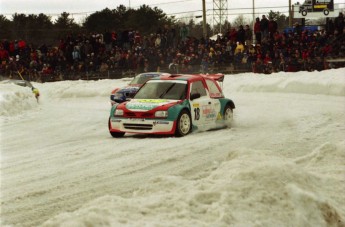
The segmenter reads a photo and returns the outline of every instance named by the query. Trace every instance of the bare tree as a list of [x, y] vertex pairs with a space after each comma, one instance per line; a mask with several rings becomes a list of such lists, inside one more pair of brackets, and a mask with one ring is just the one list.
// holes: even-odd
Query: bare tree
[[250, 24], [250, 20], [246, 18], [242, 15], [238, 15], [240, 16], [236, 17], [232, 23], [232, 27], [237, 28], [241, 25], [243, 25], [243, 26], [247, 24]]

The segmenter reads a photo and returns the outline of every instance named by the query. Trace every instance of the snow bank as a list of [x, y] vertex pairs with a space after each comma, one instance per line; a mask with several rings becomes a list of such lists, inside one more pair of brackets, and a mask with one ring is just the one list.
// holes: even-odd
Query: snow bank
[[[223, 88], [226, 94], [228, 92], [268, 92], [291, 93], [297, 93], [319, 95], [324, 95], [345, 96], [345, 68], [328, 70], [326, 75], [325, 71], [309, 73], [310, 72], [286, 73], [279, 73], [267, 75], [249, 73], [233, 75], [226, 75]], [[39, 89], [41, 94], [40, 100], [43, 102], [50, 102], [54, 99], [69, 98], [80, 98], [100, 96], [104, 97], [104, 101], [109, 101], [109, 96], [112, 90], [117, 87], [122, 87], [129, 83], [130, 78], [111, 80], [85, 81], [65, 81], [40, 84], [36, 83], [32, 84]], [[0, 116], [7, 116], [20, 113], [25, 110], [28, 110], [37, 106], [29, 89], [5, 85], [0, 85], [0, 108]]]
[[268, 75], [248, 73], [244, 74], [228, 75], [225, 80], [224, 89], [239, 92], [268, 92], [291, 93], [295, 93], [319, 95], [326, 95], [345, 96], [345, 68], [316, 72], [311, 73], [307, 72], [287, 73], [283, 72]]
[[100, 96], [108, 97], [114, 88], [119, 87], [125, 86], [128, 82], [128, 78], [125, 79], [109, 80], [85, 81], [81, 80], [75, 81], [62, 81], [58, 82], [46, 83], [36, 86], [41, 88], [42, 94], [47, 98], [80, 98]]
[[19, 114], [37, 107], [38, 104], [34, 96], [34, 95], [29, 87], [24, 87], [16, 85], [10, 84], [1, 84], [0, 87], [0, 116], [11, 116]]
[[[86, 204], [81, 208], [73, 212], [60, 214], [41, 225], [45, 227], [56, 226], [129, 226], [133, 227], [150, 226], [253, 226], [343, 226], [344, 222], [339, 214], [342, 207], [342, 189], [332, 175], [333, 166], [329, 166], [328, 176], [323, 175], [322, 171], [318, 171], [319, 162], [315, 162], [315, 155], [327, 150], [329, 154], [321, 159], [326, 162], [333, 163], [345, 159], [345, 143], [339, 144], [327, 144], [316, 149], [304, 157], [295, 160], [277, 156], [274, 151], [239, 149], [233, 148], [223, 162], [215, 164], [205, 177], [197, 180], [191, 180], [176, 176], [162, 176], [154, 177], [129, 197], [111, 196], [104, 196]], [[339, 176], [338, 170], [333, 168], [334, 174]], [[338, 199], [330, 195], [339, 195]], [[344, 167], [341, 173], [345, 173]]]

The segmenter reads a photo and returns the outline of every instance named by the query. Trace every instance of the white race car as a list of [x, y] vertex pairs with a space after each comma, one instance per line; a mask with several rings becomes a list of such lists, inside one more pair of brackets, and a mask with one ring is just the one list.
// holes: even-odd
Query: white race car
[[108, 124], [110, 134], [114, 137], [121, 137], [128, 133], [162, 134], [169, 135], [184, 136], [196, 129], [206, 130], [231, 126], [235, 105], [232, 100], [224, 97], [220, 84], [224, 78], [224, 74], [208, 74], [186, 75], [182, 74], [172, 75], [174, 74], [153, 78], [145, 83], [131, 100], [112, 106]]

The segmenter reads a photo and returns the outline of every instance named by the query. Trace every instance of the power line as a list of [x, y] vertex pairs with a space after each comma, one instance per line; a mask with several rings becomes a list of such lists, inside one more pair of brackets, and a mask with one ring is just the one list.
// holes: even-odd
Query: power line
[[[194, 1], [192, 0], [179, 0], [175, 1], [172, 1], [163, 3], [151, 4], [147, 6], [155, 6], [171, 4], [179, 3], [183, 2], [184, 3], [188, 1]], [[87, 15], [92, 14], [98, 12], [96, 11], [88, 11], [84, 12], [71, 12], [73, 13], [66, 12], [73, 17], [73, 16], [78, 15]], [[171, 15], [186, 14], [191, 13], [202, 12], [201, 8], [200, 10], [187, 11], [170, 13], [165, 15]], [[283, 8], [287, 8], [290, 6], [285, 5], [283, 6], [275, 6], [259, 7], [255, 7], [255, 9], [274, 9]], [[246, 7], [244, 8], [228, 8], [228, 11], [249, 10], [253, 10], [252, 9], [251, 7]], [[55, 16], [59, 16], [63, 13], [47, 13], [49, 14], [44, 13], [45, 15], [54, 17]], [[251, 14], [251, 13], [229, 13], [226, 15], [238, 15]], [[4, 14], [0, 14], [1, 15], [7, 16], [11, 16], [15, 14], [16, 13], [6, 13]], [[266, 13], [270, 13], [265, 11], [266, 12], [257, 12], [257, 14]], [[288, 10], [287, 12], [283, 11], [278, 11], [281, 13], [288, 13]], [[25, 13], [25, 15], [35, 14], [35, 13]], [[343, 6], [345, 3], [336, 3]], [[209, 9], [206, 11], [213, 11], [213, 9]], [[136, 6], [132, 8], [137, 8], [141, 6]], [[187, 17], [182, 17], [185, 18], [189, 18]], [[19, 13], [17, 14], [21, 14], [23, 13]], [[36, 14], [40, 14], [41, 13], [37, 13]]]
[[161, 5], [165, 5], [173, 3], [180, 3], [180, 2], [184, 3], [190, 1], [194, 1], [192, 0], [178, 0], [180, 1], [175, 1], [162, 3], [150, 4], [149, 6]]

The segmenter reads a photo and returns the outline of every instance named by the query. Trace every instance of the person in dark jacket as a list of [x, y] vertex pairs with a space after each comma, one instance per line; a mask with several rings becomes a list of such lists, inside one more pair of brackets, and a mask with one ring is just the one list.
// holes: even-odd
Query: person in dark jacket
[[243, 44], [245, 43], [245, 31], [243, 27], [243, 25], [240, 25], [238, 30], [237, 33], [237, 41]]
[[262, 38], [265, 39], [267, 39], [269, 34], [269, 22], [265, 15], [262, 15], [262, 19], [260, 21], [260, 29], [262, 34]]
[[336, 18], [335, 19], [334, 24], [335, 28], [337, 31], [338, 32], [337, 35], [342, 35], [344, 32], [344, 26], [345, 22], [344, 21], [344, 17], [342, 12], [340, 12], [338, 17]]
[[270, 17], [269, 19], [268, 26], [269, 36], [272, 41], [274, 37], [273, 37], [276, 32], [278, 29], [278, 25], [276, 21], [272, 19], [274, 18]]
[[246, 25], [244, 31], [245, 29], [245, 42], [246, 46], [250, 46], [252, 43], [253, 34], [251, 29], [250, 29], [249, 25]]

